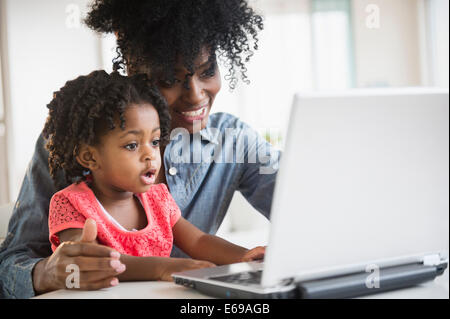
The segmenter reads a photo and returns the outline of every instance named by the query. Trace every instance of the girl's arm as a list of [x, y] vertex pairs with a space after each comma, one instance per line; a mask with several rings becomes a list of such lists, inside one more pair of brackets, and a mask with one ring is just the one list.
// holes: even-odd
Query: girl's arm
[[[211, 267], [216, 265], [206, 261], [181, 258], [155, 257], [139, 257], [121, 254], [120, 258], [120, 262], [125, 265], [126, 270], [116, 276], [121, 281], [142, 281], [159, 280], [172, 281], [171, 273], [194, 269]], [[65, 241], [79, 241], [82, 235], [82, 229], [67, 229], [58, 234], [61, 243]], [[98, 244], [97, 240], [94, 242]]]
[[151, 281], [156, 280], [173, 281], [171, 275], [172, 273], [195, 269], [211, 267], [215, 266], [215, 265], [207, 261], [184, 258], [158, 257], [139, 257], [127, 255], [121, 255], [120, 260], [122, 263], [126, 265], [126, 270], [121, 274], [118, 277], [120, 281]]
[[181, 217], [173, 227], [174, 243], [177, 246], [194, 259], [206, 260], [218, 265], [229, 264], [244, 261], [248, 261], [256, 259], [260, 259], [264, 256], [265, 248], [263, 247], [257, 247], [251, 250], [245, 248], [229, 242], [217, 236], [206, 234], [182, 217]]

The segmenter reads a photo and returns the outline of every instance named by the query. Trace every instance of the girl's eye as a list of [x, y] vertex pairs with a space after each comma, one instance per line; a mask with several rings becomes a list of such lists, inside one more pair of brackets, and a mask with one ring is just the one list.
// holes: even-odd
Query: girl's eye
[[157, 140], [153, 140], [152, 142], [152, 146], [157, 147], [161, 146], [160, 145], [160, 141], [158, 138]]
[[132, 151], [136, 150], [137, 146], [138, 146], [137, 143], [131, 143], [127, 145], [124, 147], [128, 150]]

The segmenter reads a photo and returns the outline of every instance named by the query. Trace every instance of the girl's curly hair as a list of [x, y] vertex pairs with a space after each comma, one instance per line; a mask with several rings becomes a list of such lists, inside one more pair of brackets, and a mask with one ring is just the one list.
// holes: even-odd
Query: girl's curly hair
[[47, 106], [49, 113], [43, 131], [43, 136], [48, 140], [46, 146], [49, 153], [48, 161], [51, 175], [55, 182], [57, 181], [56, 175], [59, 170], [63, 171], [69, 184], [76, 180], [85, 180], [84, 173], [85, 169], [76, 160], [78, 148], [81, 144], [94, 145], [98, 144], [100, 136], [108, 129], [114, 129], [118, 119], [121, 128], [125, 129], [125, 110], [131, 104], [137, 104], [148, 103], [155, 107], [159, 116], [162, 144], [167, 143], [169, 139], [171, 121], [166, 102], [155, 86], [150, 82], [145, 74], [139, 74], [127, 77], [114, 72], [110, 74], [104, 71], [95, 71], [86, 76], [81, 76], [68, 82], [58, 91], [54, 93], [54, 98]]
[[244, 82], [248, 83], [245, 64], [253, 54], [253, 50], [258, 50], [258, 32], [263, 29], [263, 19], [250, 8], [245, 0], [135, 0], [131, 1], [117, 0], [94, 0], [85, 22], [91, 29], [103, 33], [110, 33], [114, 32], [117, 36], [117, 56], [113, 61], [114, 71], [126, 69], [132, 73], [138, 70], [138, 66], [144, 66], [151, 71], [152, 76], [160, 80], [173, 82], [175, 75], [175, 64], [180, 60], [188, 71], [188, 76], [194, 74], [194, 61], [204, 49], [208, 50], [209, 61], [216, 61], [216, 51], [220, 59], [228, 69], [228, 74], [224, 77], [230, 81], [230, 88], [234, 89], [238, 80], [237, 73]]

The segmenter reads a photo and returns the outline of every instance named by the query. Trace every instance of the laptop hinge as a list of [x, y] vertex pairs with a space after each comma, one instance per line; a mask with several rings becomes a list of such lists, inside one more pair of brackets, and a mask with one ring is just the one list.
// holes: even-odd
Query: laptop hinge
[[442, 260], [440, 254], [431, 254], [433, 255], [428, 255], [423, 257], [423, 264], [426, 266], [434, 266], [438, 265], [442, 263]]

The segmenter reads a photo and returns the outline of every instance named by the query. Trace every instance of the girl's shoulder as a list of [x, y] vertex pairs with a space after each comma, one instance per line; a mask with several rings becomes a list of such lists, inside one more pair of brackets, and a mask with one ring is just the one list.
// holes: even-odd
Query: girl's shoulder
[[88, 194], [93, 191], [89, 188], [89, 186], [84, 182], [80, 182], [78, 183], [74, 183], [61, 190], [57, 192], [52, 196], [52, 200], [56, 198], [62, 198], [76, 197], [80, 195], [84, 195]]

